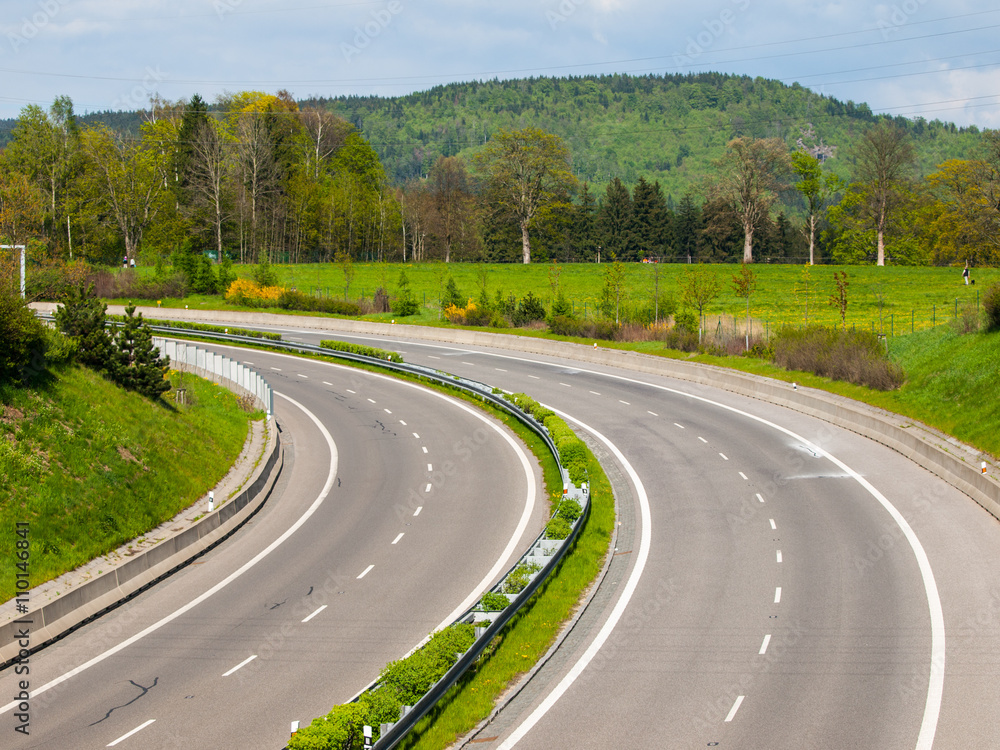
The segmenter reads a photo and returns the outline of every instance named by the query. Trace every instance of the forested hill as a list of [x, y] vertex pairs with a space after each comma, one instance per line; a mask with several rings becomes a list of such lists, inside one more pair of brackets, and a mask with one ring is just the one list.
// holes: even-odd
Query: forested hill
[[[782, 137], [790, 147], [801, 145], [832, 158], [826, 165], [846, 180], [852, 175], [852, 144], [874, 118], [869, 106], [823, 96], [796, 84], [789, 86], [777, 81], [715, 73], [689, 75], [615, 75], [457, 83], [399, 97], [346, 97], [302, 100], [299, 106], [318, 105], [331, 109], [357, 126], [379, 153], [391, 182], [401, 184], [427, 173], [439, 155], [469, 155], [498, 128], [538, 127], [562, 136], [570, 146], [575, 174], [599, 188], [617, 176], [630, 186], [642, 176], [660, 181], [665, 193], [677, 200], [710, 172], [710, 162], [722, 154], [726, 143], [735, 136]], [[977, 129], [899, 117], [895, 120], [913, 135], [922, 174], [930, 174], [945, 159], [969, 157], [977, 142]], [[99, 121], [118, 129], [137, 131], [141, 120], [139, 113], [99, 113], [80, 116], [81, 125]], [[0, 121], [0, 147], [7, 141], [15, 120]]]
[[[782, 137], [793, 148], [801, 137], [804, 145], [835, 157], [827, 165], [846, 179], [852, 172], [850, 154], [855, 139], [875, 119], [868, 105], [837, 101], [795, 84], [789, 86], [777, 81], [715, 73], [691, 75], [615, 75], [455, 83], [400, 97], [346, 97], [310, 100], [301, 104], [324, 105], [354, 123], [378, 150], [390, 179], [398, 183], [426, 174], [438, 155], [469, 154], [496, 129], [536, 126], [564, 137], [570, 146], [575, 174], [600, 186], [617, 176], [631, 186], [640, 176], [659, 180], [667, 194], [678, 198], [708, 172], [709, 162], [722, 154], [726, 143], [735, 136]], [[960, 129], [953, 124], [897, 119], [914, 137], [922, 173], [928, 174], [945, 159], [967, 157], [977, 141], [976, 128]]]

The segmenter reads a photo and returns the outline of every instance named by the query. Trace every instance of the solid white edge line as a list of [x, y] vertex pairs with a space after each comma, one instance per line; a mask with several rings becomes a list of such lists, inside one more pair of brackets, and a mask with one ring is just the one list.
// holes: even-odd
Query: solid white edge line
[[739, 695], [729, 713], [725, 719], [725, 722], [731, 722], [735, 716], [745, 697], [744, 695]]
[[[879, 502], [901, 529], [915, 556], [925, 590], [931, 626], [931, 652], [929, 678], [925, 708], [915, 750], [931, 750], [934, 740], [941, 707], [945, 671], [946, 641], [943, 612], [940, 597], [929, 560], [923, 547], [912, 528], [896, 507], [867, 480], [830, 453], [791, 430], [759, 416], [730, 405], [674, 388], [629, 377], [580, 367], [581, 372], [624, 382], [628, 382], [675, 394], [699, 402], [709, 404], [766, 425], [803, 443], [816, 455], [827, 458], [855, 480]], [[510, 359], [555, 367], [563, 367], [558, 363], [552, 363], [510, 355], [493, 355]], [[758, 492], [757, 497], [762, 504], [763, 498]]]
[[759, 655], [763, 655], [765, 654], [771, 639], [771, 634], [765, 634], [762, 644], [759, 650]]
[[507, 738], [497, 750], [509, 750], [521, 740], [562, 696], [587, 667], [603, 646], [623, 615], [634, 593], [647, 561], [651, 544], [651, 513], [647, 494], [637, 473], [619, 449], [603, 435], [580, 421], [564, 413], [554, 410], [563, 419], [572, 422], [592, 434], [606, 446], [622, 465], [635, 487], [640, 509], [640, 542], [633, 569], [610, 616], [586, 650], [560, 682], [545, 698], [542, 702]]
[[255, 653], [237, 665], [233, 667], [226, 672], [222, 674], [222, 677], [227, 677], [237, 671], [244, 666], [248, 664], [258, 657]]
[[370, 564], [362, 573], [357, 576], [357, 580], [359, 580], [363, 578], [374, 568], [374, 564]]
[[[274, 395], [285, 399], [304, 412], [320, 431], [326, 441], [331, 454], [330, 468], [326, 482], [321, 492], [299, 519], [274, 541], [245, 564], [218, 583], [185, 605], [117, 645], [31, 692], [32, 698], [45, 692], [115, 654], [181, 616], [219, 591], [251, 569], [296, 532], [315, 512], [327, 497], [335, 482], [338, 462], [338, 453], [334, 442], [329, 432], [316, 416], [300, 403], [281, 393], [274, 391]], [[0, 707], [0, 714], [6, 713], [18, 705], [16, 701]]]
[[324, 604], [316, 610], [301, 621], [301, 623], [307, 623], [319, 614], [329, 606]]
[[155, 719], [150, 719], [129, 732], [108, 744], [106, 747], [113, 747], [145, 728], [156, 721]]

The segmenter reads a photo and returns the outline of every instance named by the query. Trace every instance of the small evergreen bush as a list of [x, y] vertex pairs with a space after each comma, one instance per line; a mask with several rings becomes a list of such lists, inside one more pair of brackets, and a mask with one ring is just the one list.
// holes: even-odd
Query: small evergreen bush
[[996, 331], [1000, 330], [1000, 283], [993, 283], [986, 291], [983, 298], [983, 304], [986, 317], [986, 322], [987, 330], [992, 331]]

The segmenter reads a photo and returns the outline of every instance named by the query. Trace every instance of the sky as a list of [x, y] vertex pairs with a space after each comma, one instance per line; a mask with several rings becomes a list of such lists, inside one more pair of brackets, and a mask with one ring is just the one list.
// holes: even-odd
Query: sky
[[875, 112], [1000, 128], [1000, 7], [985, 0], [898, 0], [889, 3], [774, 0], [702, 0], [695, 2], [640, 0], [512, 0], [488, 2], [481, 0], [171, 0], [4, 0], [0, 24], [0, 118], [16, 117], [27, 103], [48, 107], [57, 95], [70, 95], [77, 113], [146, 108], [152, 94], [173, 101], [199, 94], [210, 102], [223, 92], [288, 90], [295, 96], [398, 95], [459, 81], [612, 73], [663, 74], [716, 71], [796, 82], [821, 94], [868, 104]]

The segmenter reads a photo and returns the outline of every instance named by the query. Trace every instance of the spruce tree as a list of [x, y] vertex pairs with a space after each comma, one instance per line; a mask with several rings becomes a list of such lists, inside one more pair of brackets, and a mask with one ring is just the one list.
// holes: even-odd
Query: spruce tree
[[135, 315], [135, 305], [128, 305], [124, 323], [115, 333], [112, 355], [111, 377], [119, 385], [129, 390], [135, 391], [151, 399], [157, 399], [163, 393], [170, 390], [171, 386], [165, 375], [169, 365], [169, 358], [159, 356], [159, 350], [153, 345], [151, 332], [143, 320], [141, 314]]
[[107, 306], [94, 296], [93, 286], [82, 283], [70, 291], [63, 304], [57, 307], [54, 315], [57, 327], [60, 332], [76, 341], [78, 348], [77, 360], [82, 364], [96, 371], [108, 374], [111, 368], [111, 337], [106, 328], [106, 312]]

